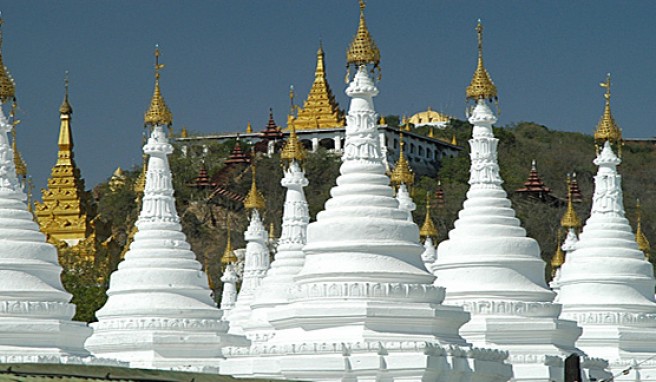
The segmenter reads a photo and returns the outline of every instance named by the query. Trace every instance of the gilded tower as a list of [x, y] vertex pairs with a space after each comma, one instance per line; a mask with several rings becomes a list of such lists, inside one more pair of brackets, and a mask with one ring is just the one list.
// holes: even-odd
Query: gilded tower
[[92, 234], [92, 228], [90, 212], [90, 198], [89, 193], [85, 191], [84, 182], [74, 161], [73, 144], [71, 125], [72, 108], [68, 98], [68, 80], [66, 80], [65, 95], [63, 102], [60, 108], [60, 129], [58, 143], [59, 148], [57, 161], [51, 172], [51, 176], [48, 180], [47, 188], [42, 190], [43, 203], [35, 202], [35, 214], [41, 229], [52, 242], [65, 242], [68, 246], [73, 246], [84, 240]]
[[303, 107], [298, 109], [298, 114], [295, 120], [295, 126], [297, 130], [306, 130], [328, 128], [341, 127], [345, 126], [345, 119], [343, 111], [339, 109], [339, 105], [336, 101], [327, 81], [325, 67], [324, 52], [321, 44], [317, 52], [317, 64], [315, 72], [315, 79]]

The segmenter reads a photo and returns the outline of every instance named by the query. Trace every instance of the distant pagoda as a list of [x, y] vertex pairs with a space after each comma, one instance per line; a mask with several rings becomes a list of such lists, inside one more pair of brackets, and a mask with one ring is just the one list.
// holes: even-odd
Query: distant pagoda
[[296, 130], [307, 130], [329, 128], [341, 127], [345, 126], [345, 119], [343, 111], [339, 109], [338, 105], [327, 81], [325, 69], [324, 52], [321, 44], [317, 52], [317, 64], [315, 72], [315, 79], [303, 107], [298, 109], [298, 114], [294, 121]]
[[60, 108], [60, 129], [58, 143], [59, 148], [57, 161], [51, 172], [47, 188], [42, 190], [42, 202], [35, 202], [35, 214], [41, 229], [48, 237], [50, 241], [55, 242], [63, 241], [70, 246], [74, 246], [91, 235], [92, 231], [90, 207], [90, 195], [85, 190], [85, 185], [79, 170], [74, 161], [73, 140], [71, 121], [73, 111], [68, 99], [68, 78], [65, 82], [65, 96]]

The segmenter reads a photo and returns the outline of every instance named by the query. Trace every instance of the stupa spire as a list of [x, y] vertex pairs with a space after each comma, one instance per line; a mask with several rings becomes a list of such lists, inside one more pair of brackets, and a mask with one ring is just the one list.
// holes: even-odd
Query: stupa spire
[[483, 99], [497, 100], [497, 89], [483, 63], [483, 28], [480, 18], [476, 28], [478, 39], [478, 57], [477, 66], [470, 84], [466, 90], [466, 98], [476, 101], [476, 100]]
[[290, 133], [288, 138], [281, 152], [281, 160], [288, 166], [294, 161], [300, 164], [305, 160], [306, 154], [305, 149], [299, 141], [296, 132], [295, 122], [296, 121], [292, 120], [290, 126]]
[[598, 147], [603, 147], [604, 142], [608, 141], [613, 145], [619, 145], [617, 150], [621, 150], [622, 132], [616, 123], [612, 114], [610, 105], [611, 93], [611, 77], [609, 72], [607, 75], [606, 81], [600, 83], [600, 86], [606, 89], [604, 96], [605, 101], [604, 110], [601, 118], [594, 133], [594, 137]]
[[347, 69], [346, 80], [347, 84], [349, 80], [349, 72], [351, 65], [356, 69], [363, 65], [372, 65], [372, 72], [377, 69], [378, 73], [378, 79], [380, 80], [381, 76], [380, 59], [380, 52], [371, 35], [367, 27], [364, 13], [366, 5], [364, 0], [359, 0], [360, 12], [360, 18], [357, 31], [347, 51]]
[[224, 270], [226, 269], [229, 264], [235, 264], [238, 262], [238, 258], [234, 253], [231, 240], [231, 229], [229, 220], [227, 220], [226, 225], [227, 229], [226, 238], [226, 245], [223, 254], [221, 258], [221, 264]]
[[635, 236], [638, 247], [644, 254], [646, 259], [649, 260], [651, 247], [649, 242], [647, 238], [642, 229], [641, 214], [641, 207], [640, 202], [638, 199], [636, 202], [636, 231]]
[[399, 158], [391, 174], [390, 179], [392, 184], [397, 188], [404, 183], [408, 187], [412, 187], [414, 183], [414, 174], [406, 158], [404, 153], [405, 149], [405, 143], [403, 139], [403, 134], [401, 131], [399, 134]]
[[565, 255], [561, 247], [561, 242], [562, 238], [561, 230], [557, 230], [556, 251], [552, 258], [550, 263], [551, 267], [551, 274], [552, 278], [555, 278], [558, 270], [561, 267], [565, 260]]
[[[288, 120], [290, 122], [295, 121], [296, 128], [300, 130], [318, 129], [325, 128], [332, 128], [344, 126], [345, 120], [343, 113], [340, 109], [331, 90], [326, 77], [324, 53], [321, 43], [317, 53], [317, 61], [315, 73], [315, 78], [307, 98], [304, 103], [302, 108], [298, 108], [297, 118], [292, 115]], [[293, 87], [289, 95], [293, 97]], [[291, 98], [293, 105], [293, 98]]]
[[233, 263], [228, 263], [225, 268], [222, 275], [221, 280], [223, 284], [222, 296], [221, 300], [220, 309], [227, 313], [234, 308], [237, 297], [237, 293], [236, 284], [238, 280], [238, 276], [235, 270], [235, 267]]
[[264, 197], [261, 192], [257, 189], [256, 172], [256, 165], [254, 159], [251, 163], [251, 169], [252, 177], [251, 188], [244, 201], [244, 207], [249, 210], [262, 210], [266, 207], [266, 203]]
[[426, 197], [426, 210], [425, 219], [423, 224], [420, 230], [420, 237], [425, 239], [430, 238], [437, 240], [438, 232], [435, 226], [431, 216], [431, 202], [430, 193], [427, 192]]
[[167, 137], [166, 127], [170, 120], [154, 118], [148, 121], [153, 125], [143, 150], [148, 159], [145, 187], [133, 242], [117, 270], [111, 274], [107, 300], [104, 306], [96, 312], [97, 322], [93, 324], [94, 331], [85, 346], [95, 355], [129, 362], [131, 367], [148, 368], [198, 368], [215, 367], [222, 357], [222, 347], [228, 345], [244, 346], [248, 343], [244, 338], [227, 335], [228, 325], [222, 318], [223, 312], [217, 308], [208, 284], [208, 279], [183, 233], [175, 203], [171, 172], [168, 157], [174, 150]]
[[572, 193], [571, 189], [568, 187], [567, 207], [566, 211], [562, 217], [560, 222], [562, 229], [563, 227], [566, 231], [571, 229], [577, 231], [581, 228], [581, 222], [573, 206], [573, 202]]
[[149, 107], [144, 116], [144, 124], [151, 127], [156, 125], [169, 126], [172, 124], [172, 114], [165, 102], [160, 90], [160, 86], [159, 82], [160, 78], [160, 70], [164, 68], [164, 64], [159, 64], [159, 59], [160, 53], [158, 45], [156, 45], [154, 56], [155, 58], [155, 86], [153, 95]]

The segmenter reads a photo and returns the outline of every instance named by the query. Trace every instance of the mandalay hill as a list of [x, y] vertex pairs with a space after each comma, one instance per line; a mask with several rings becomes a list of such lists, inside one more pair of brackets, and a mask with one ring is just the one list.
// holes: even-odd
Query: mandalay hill
[[[358, 25], [346, 54], [348, 108], [341, 108], [329, 83], [323, 46], [318, 44], [314, 82], [305, 100], [297, 106], [293, 86], [288, 94], [291, 106], [284, 127], [276, 124], [273, 109], [263, 130], [255, 132], [249, 121], [244, 132], [190, 137], [185, 129], [174, 135], [173, 110], [165, 101], [159, 47], [154, 52], [154, 90], [144, 117], [142, 167], [130, 170], [116, 169], [105, 184], [87, 191], [74, 152], [73, 111], [67, 73], [59, 116], [58, 154], [40, 202], [33, 202], [27, 166], [18, 150], [17, 88], [0, 54], [0, 307], [0, 366], [32, 364], [47, 370], [55, 364], [78, 366], [76, 377], [123, 375], [126, 380], [287, 380], [310, 381], [569, 382], [656, 381], [656, 281], [649, 257], [651, 249], [639, 201], [635, 220], [626, 210], [624, 197], [623, 134], [611, 111], [611, 77], [606, 77], [603, 110], [587, 152], [595, 171], [590, 185], [574, 171], [562, 175], [566, 195], [558, 196], [538, 170], [547, 166], [532, 159], [524, 185], [509, 192], [504, 187], [504, 164], [498, 155], [509, 143], [494, 126], [498, 115], [498, 96], [508, 84], [495, 84], [485, 65], [483, 53], [483, 24], [479, 21], [472, 36], [473, 76], [465, 91], [467, 128], [471, 128], [467, 149], [444, 129], [454, 129], [454, 118], [429, 108], [389, 125], [376, 109], [376, 97], [388, 97], [381, 75], [382, 56], [366, 23], [364, 1], [360, 1]], [[556, 250], [545, 262], [541, 243], [524, 226], [519, 211], [527, 206], [556, 211], [559, 218], [541, 223], [553, 227]], [[467, 189], [460, 188], [462, 204], [447, 223], [452, 178], [436, 179], [446, 161], [458, 156], [469, 161]], [[313, 179], [311, 160], [325, 154], [339, 166], [335, 177], [318, 179], [332, 186], [319, 212], [311, 213]], [[133, 211], [105, 212], [99, 205], [127, 199]], [[207, 160], [216, 144], [230, 145], [229, 153], [214, 163]], [[180, 159], [199, 171], [191, 178], [181, 180]], [[75, 320], [76, 308], [94, 306], [93, 317]], [[193, 241], [202, 230], [222, 234], [204, 242]], [[76, 294], [86, 287], [102, 291], [102, 297]], [[141, 368], [164, 373], [148, 379]]]

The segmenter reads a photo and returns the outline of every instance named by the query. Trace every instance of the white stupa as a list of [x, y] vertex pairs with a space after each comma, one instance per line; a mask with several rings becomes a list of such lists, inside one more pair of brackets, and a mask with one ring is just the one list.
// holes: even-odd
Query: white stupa
[[[249, 349], [227, 348], [224, 372], [238, 376], [266, 376], [298, 380], [346, 381], [400, 380], [469, 381], [502, 381], [509, 378], [511, 370], [504, 362], [506, 353], [492, 350], [472, 349], [458, 334], [458, 329], [469, 317], [461, 308], [441, 306], [445, 290], [432, 285], [434, 277], [426, 272], [420, 258], [423, 248], [418, 244], [419, 228], [407, 219], [407, 212], [400, 210], [385, 172], [376, 126], [377, 116], [373, 106], [373, 98], [378, 91], [365, 65], [370, 63], [377, 67], [380, 56], [365, 26], [364, 16], [361, 12], [359, 32], [349, 52], [349, 62], [358, 67], [355, 77], [346, 90], [347, 95], [352, 98], [347, 118], [346, 140], [339, 177], [324, 210], [317, 215], [317, 221], [308, 225], [305, 263], [290, 291], [290, 303], [268, 313], [268, 319], [276, 331], [270, 340]], [[250, 358], [259, 356], [259, 362], [247, 365], [252, 369], [228, 367], [240, 357]], [[353, 46], [367, 54], [353, 58]]]
[[[561, 306], [552, 302], [555, 295], [547, 286], [544, 279], [545, 263], [541, 258], [538, 244], [534, 239], [526, 237], [526, 232], [521, 226], [503, 188], [497, 158], [498, 139], [494, 138], [492, 126], [497, 120], [485, 99], [496, 99], [497, 90], [483, 64], [482, 51], [482, 28], [480, 21], [477, 27], [479, 42], [478, 64], [471, 84], [467, 89], [467, 98], [476, 102], [468, 121], [473, 125], [473, 136], [470, 141], [471, 153], [470, 188], [454, 229], [449, 232], [449, 239], [439, 243], [436, 262], [433, 267], [437, 285], [446, 288], [446, 303], [462, 306], [473, 315], [471, 321], [464, 325], [459, 333], [475, 345], [509, 350], [515, 381], [562, 381], [564, 377], [564, 358], [573, 353], [581, 353], [573, 344], [582, 331], [575, 322], [559, 319]], [[600, 372], [604, 365], [602, 360], [585, 360], [582, 365]]]
[[268, 320], [268, 313], [273, 310], [287, 303], [288, 292], [293, 283], [293, 278], [302, 268], [304, 261], [303, 247], [306, 243], [307, 226], [309, 222], [309, 215], [308, 206], [303, 189], [309, 184], [301, 165], [305, 155], [303, 147], [299, 142], [292, 122], [290, 135], [281, 153], [281, 158], [285, 164], [284, 173], [281, 185], [287, 189], [283, 210], [281, 237], [278, 242], [275, 257], [251, 304], [251, 318], [244, 326], [244, 330], [248, 338], [253, 342], [252, 346], [257, 346], [258, 342], [268, 340], [274, 333], [273, 327]]
[[246, 242], [247, 242], [245, 252], [242, 284], [234, 307], [229, 313], [227, 318], [230, 323], [230, 333], [240, 335], [244, 334], [243, 326], [247, 324], [251, 316], [251, 303], [253, 302], [256, 291], [261, 284], [269, 268], [270, 262], [270, 252], [268, 246], [268, 235], [263, 224], [258, 211], [265, 209], [265, 201], [261, 193], [257, 190], [256, 183], [256, 171], [254, 161], [251, 165], [252, 171], [252, 182], [251, 189], [244, 202], [244, 208], [251, 210], [251, 217], [249, 225], [244, 235]]
[[142, 209], [136, 224], [138, 230], [124, 260], [111, 276], [107, 302], [96, 314], [99, 322], [92, 324], [95, 333], [86, 341], [86, 348], [96, 355], [130, 362], [130, 367], [176, 369], [217, 369], [222, 355], [221, 348], [226, 345], [247, 345], [246, 338], [227, 335], [228, 323], [221, 319], [223, 312], [217, 308], [211, 296], [207, 278], [182, 232], [176, 210], [170, 170], [167, 156], [174, 150], [166, 138], [165, 126], [171, 124], [171, 114], [159, 92], [159, 67], [156, 63], [156, 80], [154, 96], [145, 117], [146, 126], [152, 126], [151, 135], [144, 147], [144, 153], [149, 155]]
[[[60, 278], [61, 272], [56, 247], [46, 242], [45, 235], [41, 233], [26, 205], [27, 197], [17, 177], [13, 151], [8, 140], [8, 134], [14, 127], [6, 118], [1, 106], [15, 99], [15, 85], [2, 61], [0, 50], [0, 237], [0, 362], [22, 363], [27, 362], [83, 362], [82, 357], [88, 357], [89, 353], [84, 349], [84, 341], [92, 332], [85, 323], [72, 321], [76, 306], [70, 303], [72, 295], [64, 290]], [[3, 39], [0, 30], [0, 44]]]
[[604, 84], [607, 88], [605, 111], [595, 135], [597, 142], [604, 145], [594, 162], [598, 167], [590, 219], [586, 223], [573, 251], [568, 254], [560, 270], [558, 302], [563, 305], [563, 316], [577, 321], [583, 329], [583, 333], [576, 345], [591, 355], [608, 358], [615, 380], [628, 381], [656, 381], [656, 304], [654, 298], [655, 281], [652, 266], [639, 249], [624, 211], [621, 177], [616, 170], [621, 161], [611, 147], [621, 141], [621, 133], [610, 112], [610, 79]]

